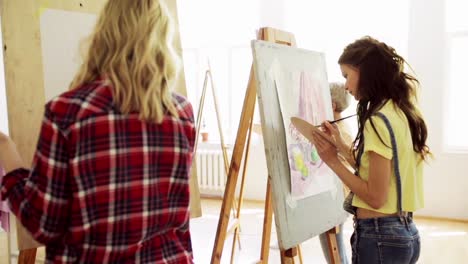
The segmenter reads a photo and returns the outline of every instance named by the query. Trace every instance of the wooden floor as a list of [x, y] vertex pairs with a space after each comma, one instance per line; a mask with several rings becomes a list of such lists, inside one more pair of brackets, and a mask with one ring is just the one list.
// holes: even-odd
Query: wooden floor
[[[416, 217], [415, 220], [418, 226], [422, 240], [422, 247], [420, 259], [418, 263], [437, 264], [443, 263], [456, 264], [468, 263], [468, 222], [426, 219]], [[192, 219], [191, 224], [192, 240], [195, 259], [195, 263], [204, 264], [210, 262], [221, 204], [220, 200], [203, 199], [202, 203], [203, 211], [203, 217]], [[260, 251], [263, 214], [263, 203], [257, 202], [244, 202], [241, 219], [241, 251], [237, 248], [235, 256], [235, 263], [248, 264], [258, 260]], [[301, 245], [304, 263], [311, 263], [318, 264], [325, 263], [318, 239], [312, 238]], [[8, 263], [7, 242], [7, 234], [0, 231], [0, 264]], [[280, 263], [278, 246], [275, 242], [276, 236], [273, 224], [269, 263]], [[232, 243], [232, 237], [228, 237], [223, 253], [222, 263], [229, 263]], [[343, 230], [345, 241], [349, 241], [352, 230], [352, 220], [348, 219], [344, 226]], [[38, 251], [37, 263], [43, 263], [44, 251], [42, 247]], [[350, 258], [350, 245], [346, 243], [348, 258]]]

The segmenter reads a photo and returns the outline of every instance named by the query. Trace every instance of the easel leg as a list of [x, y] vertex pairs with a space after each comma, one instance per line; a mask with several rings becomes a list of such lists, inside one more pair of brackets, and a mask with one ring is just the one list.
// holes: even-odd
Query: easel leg
[[[260, 264], [268, 263], [269, 255], [269, 251], [271, 236], [272, 219], [273, 211], [272, 205], [271, 186], [270, 178], [268, 178], [267, 184], [267, 188], [265, 201], [264, 224], [263, 226], [262, 243], [260, 261], [257, 263]], [[294, 263], [294, 256], [299, 255], [299, 260], [301, 264], [303, 263], [302, 256], [299, 245], [292, 249], [285, 250], [281, 250], [281, 263]]]
[[238, 230], [240, 228], [236, 228], [233, 235], [233, 239], [231, 253], [231, 258], [230, 263], [233, 264], [234, 262], [235, 250], [236, 244], [239, 239], [238, 238], [239, 235]]
[[289, 249], [285, 250], [281, 250], [281, 264], [293, 264], [295, 263], [294, 258], [297, 254], [298, 250], [297, 251], [297, 247], [296, 247]]
[[265, 200], [264, 219], [262, 239], [261, 254], [259, 263], [268, 263], [269, 255], [269, 251], [271, 235], [272, 218], [273, 212], [272, 205], [271, 188], [271, 184], [270, 179], [268, 176], [267, 185], [266, 196]]
[[303, 261], [301, 249], [300, 245], [297, 246], [297, 247], [299, 259], [300, 264], [303, 264]]
[[31, 248], [33, 249], [20, 250], [19, 256], [18, 259], [18, 264], [33, 264], [35, 263], [36, 253], [36, 248]]
[[[6, 233], [7, 237], [7, 253], [8, 259], [7, 263], [10, 264], [11, 264], [11, 232], [8, 232]], [[10, 219], [8, 220], [11, 220], [10, 216], [10, 214], [7, 215], [9, 216], [6, 216]], [[11, 227], [11, 221], [10, 222], [10, 229]]]
[[[215, 240], [211, 260], [211, 264], [216, 264], [220, 263], [230, 217], [229, 211], [233, 205], [239, 169], [241, 165], [244, 151], [246, 137], [248, 126], [252, 131], [252, 121], [255, 108], [256, 94], [256, 84], [253, 67], [252, 66], [246, 92], [236, 139], [229, 168], [228, 177], [225, 188]], [[268, 262], [269, 245], [271, 233], [272, 210], [271, 185], [268, 179], [267, 190], [267, 195], [265, 207], [265, 213], [261, 258], [262, 263]], [[258, 33], [257, 39], [284, 44], [286, 45], [295, 46], [295, 40], [292, 34], [270, 28], [261, 28]]]
[[328, 248], [330, 257], [331, 263], [336, 264], [342, 263], [341, 262], [340, 257], [338, 250], [336, 235], [339, 231], [337, 227], [334, 227], [326, 232]]
[[[238, 204], [236, 209], [236, 213], [235, 217], [239, 220], [239, 225], [235, 229], [233, 237], [233, 241], [231, 255], [231, 264], [234, 263], [235, 249], [236, 242], [239, 242], [239, 248], [240, 246], [239, 232], [240, 230], [240, 211], [242, 207], [244, 191], [246, 171], [248, 164], [249, 155], [251, 138], [253, 125], [253, 117], [250, 121], [250, 125], [248, 133], [246, 149], [244, 161], [243, 170], [241, 181], [240, 190], [238, 201]], [[235, 205], [236, 201], [234, 201]]]
[[239, 168], [240, 168], [246, 140], [247, 131], [253, 116], [256, 98], [256, 89], [253, 68], [251, 68], [249, 83], [246, 93], [244, 104], [239, 127], [233, 151], [227, 180], [222, 204], [220, 214], [211, 261], [212, 264], [220, 263], [227, 230], [227, 226], [230, 218], [229, 210], [232, 208], [238, 176]]

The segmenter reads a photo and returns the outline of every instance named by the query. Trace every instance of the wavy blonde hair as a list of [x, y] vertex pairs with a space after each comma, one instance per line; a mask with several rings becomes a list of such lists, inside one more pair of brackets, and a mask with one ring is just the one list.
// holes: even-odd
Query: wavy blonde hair
[[160, 123], [167, 112], [173, 116], [178, 117], [177, 110], [173, 100], [171, 91], [177, 76], [179, 62], [179, 58], [172, 45], [173, 28], [172, 19], [165, 5], [160, 0], [109, 0], [103, 8], [90, 40], [88, 50], [83, 63], [71, 84], [70, 90], [85, 83], [89, 83], [99, 78], [103, 78], [111, 83], [113, 90], [113, 99], [116, 106], [122, 113], [127, 114], [137, 111], [141, 119], [154, 122]]

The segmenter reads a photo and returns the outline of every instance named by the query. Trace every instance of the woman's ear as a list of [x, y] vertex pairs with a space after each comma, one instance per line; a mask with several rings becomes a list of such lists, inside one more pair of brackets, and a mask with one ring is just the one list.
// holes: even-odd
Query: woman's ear
[[336, 112], [336, 103], [334, 102], [332, 102], [332, 108], [333, 112]]

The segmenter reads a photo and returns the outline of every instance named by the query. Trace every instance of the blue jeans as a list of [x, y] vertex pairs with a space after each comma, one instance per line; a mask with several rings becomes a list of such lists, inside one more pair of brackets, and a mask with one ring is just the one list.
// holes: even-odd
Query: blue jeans
[[[341, 262], [343, 264], [348, 264], [348, 261], [346, 253], [343, 236], [343, 224], [340, 224], [339, 227], [340, 232], [336, 234], [337, 246], [338, 251], [339, 251]], [[326, 233], [323, 233], [319, 235], [319, 237], [320, 241], [322, 250], [327, 263], [332, 263], [330, 257], [327, 240]]]
[[380, 217], [382, 218], [360, 219], [355, 219], [354, 225], [355, 230], [351, 238], [352, 252], [352, 264], [365, 264], [370, 263], [375, 264], [379, 263], [381, 264], [394, 263], [403, 264], [416, 263], [420, 254], [420, 237], [416, 226], [411, 217], [405, 217], [407, 224], [398, 217]]

